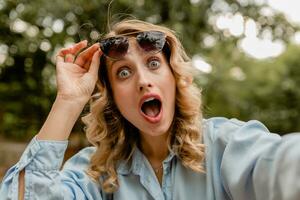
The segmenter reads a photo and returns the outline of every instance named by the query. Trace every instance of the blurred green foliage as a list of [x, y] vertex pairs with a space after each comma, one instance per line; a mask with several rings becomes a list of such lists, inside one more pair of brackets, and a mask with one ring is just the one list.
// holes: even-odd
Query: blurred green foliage
[[[215, 116], [235, 117], [243, 120], [258, 119], [265, 123], [272, 131], [282, 133], [300, 130], [300, 92], [298, 88], [300, 84], [300, 47], [290, 44], [290, 39], [298, 28], [287, 21], [281, 13], [270, 16], [261, 15], [261, 9], [268, 7], [263, 4], [257, 5], [253, 1], [241, 0], [237, 1], [231, 0], [163, 0], [159, 1], [149, 0], [115, 0], [112, 5], [109, 16], [108, 9], [109, 1], [101, 0], [73, 0], [67, 1], [25, 0], [21, 1], [13, 0], [0, 0], [0, 134], [9, 137], [19, 140], [23, 140], [35, 134], [42, 125], [50, 109], [55, 96], [55, 55], [58, 49], [66, 45], [79, 41], [82, 37], [79, 33], [80, 25], [87, 23], [92, 24], [101, 34], [106, 31], [108, 19], [112, 21], [121, 19], [132, 15], [139, 19], [168, 26], [176, 31], [189, 55], [201, 55], [212, 67], [212, 73], [200, 73], [196, 78], [197, 84], [203, 89], [204, 111], [206, 117]], [[276, 59], [256, 60], [245, 55], [237, 46], [239, 37], [231, 37], [216, 29], [213, 22], [214, 17], [225, 12], [230, 13], [239, 13], [245, 17], [254, 19], [260, 26], [260, 34], [267, 29], [271, 31], [274, 39], [283, 40], [287, 45], [287, 51]], [[204, 46], [203, 41], [207, 35], [215, 39], [215, 44], [209, 47]], [[236, 73], [241, 74], [242, 78], [231, 75]], [[81, 131], [81, 125], [74, 127]]]
[[[213, 116], [217, 115], [229, 117], [233, 117], [245, 120], [257, 119], [265, 123], [271, 131], [283, 134], [300, 130], [300, 121], [299, 117], [300, 113], [300, 92], [299, 88], [300, 82], [300, 60], [298, 55], [300, 55], [300, 46], [289, 45], [285, 53], [275, 59], [271, 59], [261, 61], [248, 58], [242, 53], [232, 51], [231, 55], [210, 54], [210, 58], [215, 67], [212, 73], [204, 75], [203, 79], [199, 78], [197, 81], [201, 86], [202, 80], [206, 80], [203, 87], [204, 109], [206, 116]], [[233, 71], [238, 70], [245, 75], [242, 79], [235, 77]], [[230, 62], [228, 67], [226, 67], [228, 61]]]

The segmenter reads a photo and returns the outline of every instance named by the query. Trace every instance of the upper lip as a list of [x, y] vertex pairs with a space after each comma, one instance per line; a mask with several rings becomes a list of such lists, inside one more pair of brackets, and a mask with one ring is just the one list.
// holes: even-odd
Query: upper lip
[[159, 95], [154, 93], [148, 93], [144, 95], [143, 95], [139, 103], [139, 108], [141, 109], [144, 102], [148, 99], [152, 97], [160, 101], [161, 103], [161, 99]]

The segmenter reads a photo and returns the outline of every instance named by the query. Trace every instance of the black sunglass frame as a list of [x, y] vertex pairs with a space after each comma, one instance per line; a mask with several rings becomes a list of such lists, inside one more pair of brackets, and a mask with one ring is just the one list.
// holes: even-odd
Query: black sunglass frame
[[[161, 52], [166, 42], [166, 34], [160, 31], [137, 31], [135, 32], [134, 32], [118, 35], [111, 37], [105, 38], [99, 41], [100, 47], [104, 55], [109, 58], [114, 60], [118, 60], [124, 57], [128, 51], [129, 45], [128, 39], [129, 37], [134, 35], [136, 39], [137, 42], [142, 49], [148, 53], [155, 54]], [[112, 55], [114, 51], [115, 51], [116, 55], [114, 56]]]

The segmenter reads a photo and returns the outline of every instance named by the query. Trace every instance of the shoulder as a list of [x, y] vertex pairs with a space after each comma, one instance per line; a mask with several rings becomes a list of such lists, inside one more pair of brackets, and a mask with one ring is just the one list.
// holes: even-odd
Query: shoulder
[[268, 134], [270, 133], [269, 131], [264, 124], [259, 121], [255, 120], [251, 120], [246, 122], [233, 118], [234, 119], [229, 119], [222, 117], [213, 117], [215, 118], [204, 119], [203, 121], [204, 139], [213, 143], [220, 140], [226, 143], [234, 137], [244, 137], [246, 138], [251, 135], [252, 136], [256, 136]]
[[211, 117], [213, 118], [204, 119], [203, 121], [205, 126], [212, 126], [216, 129], [225, 128], [234, 129], [239, 128], [245, 126], [254, 126], [268, 130], [260, 121], [254, 120], [247, 121], [247, 122], [239, 120], [235, 118], [227, 119], [229, 118], [221, 117]]
[[96, 148], [94, 147], [87, 147], [81, 150], [73, 156], [68, 160], [66, 162], [64, 165], [63, 169], [70, 169], [74, 168], [78, 169], [83, 168], [87, 168], [90, 162], [90, 159], [92, 155], [96, 150]]

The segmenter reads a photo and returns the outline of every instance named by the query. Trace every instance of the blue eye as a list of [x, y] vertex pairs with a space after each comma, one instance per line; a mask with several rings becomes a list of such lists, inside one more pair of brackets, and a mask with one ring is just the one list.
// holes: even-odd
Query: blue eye
[[129, 77], [131, 73], [129, 69], [125, 68], [126, 69], [122, 69], [117, 72], [117, 75], [118, 77], [123, 79]]
[[157, 69], [160, 65], [160, 61], [156, 60], [152, 60], [148, 63], [148, 67], [151, 69]]

